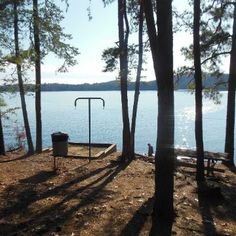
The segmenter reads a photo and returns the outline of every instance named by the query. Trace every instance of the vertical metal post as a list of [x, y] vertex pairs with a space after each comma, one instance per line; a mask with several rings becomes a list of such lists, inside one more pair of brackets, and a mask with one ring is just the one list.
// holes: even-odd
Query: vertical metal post
[[77, 102], [80, 99], [84, 99], [88, 100], [88, 111], [89, 127], [89, 163], [91, 160], [91, 145], [92, 147], [91, 142], [91, 100], [94, 99], [98, 99], [102, 100], [103, 104], [103, 110], [105, 106], [105, 102], [103, 98], [97, 97], [79, 97], [75, 99], [74, 104], [76, 108]]
[[91, 100], [89, 97], [88, 102], [88, 112], [89, 126], [89, 162], [91, 159]]

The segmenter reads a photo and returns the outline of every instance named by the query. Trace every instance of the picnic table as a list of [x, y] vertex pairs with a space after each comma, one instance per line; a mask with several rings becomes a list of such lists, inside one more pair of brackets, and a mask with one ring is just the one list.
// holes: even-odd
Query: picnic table
[[[230, 155], [228, 153], [214, 152], [204, 151], [204, 159], [207, 163], [206, 169], [207, 171], [207, 175], [211, 174], [214, 175], [214, 170], [216, 171], [220, 169], [215, 168], [215, 166], [217, 163], [218, 162], [229, 162], [228, 156]], [[197, 159], [197, 155], [196, 150], [189, 149], [185, 149], [175, 148], [175, 155], [177, 156], [181, 156], [188, 157], [192, 158], [196, 160]]]

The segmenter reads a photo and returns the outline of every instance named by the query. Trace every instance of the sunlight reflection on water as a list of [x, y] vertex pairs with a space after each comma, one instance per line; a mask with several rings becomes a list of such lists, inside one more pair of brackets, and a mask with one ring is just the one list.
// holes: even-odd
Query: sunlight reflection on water
[[[92, 102], [92, 142], [109, 142], [116, 143], [119, 149], [121, 149], [122, 135], [122, 123], [120, 97], [120, 91], [101, 91], [99, 92], [42, 92], [43, 142], [44, 147], [51, 146], [51, 133], [58, 131], [63, 131], [68, 133], [71, 141], [84, 142], [88, 142], [88, 111], [87, 102], [80, 102], [75, 110], [74, 105], [74, 99], [80, 96], [86, 96], [101, 97], [105, 99], [106, 103], [104, 111], [100, 103]], [[141, 91], [138, 110], [136, 133], [136, 150], [140, 153], [147, 153], [147, 143], [151, 143], [155, 149], [157, 128], [157, 99], [155, 91]], [[175, 93], [175, 147], [195, 148], [194, 122], [195, 118], [194, 96], [187, 92], [179, 91]], [[224, 147], [225, 118], [226, 108], [226, 93], [223, 91], [220, 105], [216, 105], [211, 101], [204, 99], [203, 114], [204, 138], [205, 149], [213, 151], [223, 151]], [[5, 128], [6, 140], [6, 144], [9, 145], [14, 142], [14, 134], [12, 134], [13, 124], [12, 120], [17, 120], [22, 125], [22, 115], [19, 109], [17, 116], [13, 116], [11, 120], [4, 121], [5, 125], [8, 124], [10, 128]], [[33, 139], [35, 139], [35, 127], [34, 96], [27, 96], [27, 105], [32, 133]], [[15, 97], [11, 99], [7, 99], [7, 103], [12, 106], [17, 106], [21, 103], [19, 97]], [[129, 98], [130, 112], [132, 108], [133, 92], [128, 92]]]

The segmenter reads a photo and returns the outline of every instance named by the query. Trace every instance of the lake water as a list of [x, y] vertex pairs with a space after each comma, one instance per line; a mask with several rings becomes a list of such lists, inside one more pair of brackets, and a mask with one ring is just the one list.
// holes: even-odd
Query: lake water
[[[119, 91], [101, 91], [97, 92], [42, 92], [42, 113], [43, 135], [43, 144], [44, 148], [51, 146], [51, 134], [55, 132], [60, 131], [68, 133], [71, 141], [76, 142], [88, 142], [88, 102], [84, 100], [78, 100], [76, 109], [74, 106], [74, 100], [78, 97], [102, 97], [105, 101], [105, 109], [103, 109], [101, 100], [96, 100], [92, 101], [92, 142], [116, 143], [119, 149], [121, 149], [122, 135], [122, 124], [120, 95]], [[138, 110], [136, 134], [136, 153], [147, 153], [147, 143], [151, 143], [155, 147], [156, 140], [157, 114], [157, 97], [155, 91], [141, 91]], [[222, 91], [221, 105], [216, 105], [211, 101], [204, 99], [203, 115], [204, 121], [204, 140], [205, 150], [224, 152], [225, 124], [227, 93]], [[175, 147], [195, 148], [194, 123], [195, 114], [194, 111], [194, 96], [187, 92], [181, 91], [176, 91], [175, 96]], [[20, 110], [15, 115], [11, 115], [10, 120], [4, 121], [6, 138], [5, 142], [8, 147], [15, 143], [14, 134], [16, 126], [22, 127], [22, 116]], [[26, 96], [30, 122], [33, 138], [35, 137], [35, 127], [34, 96]], [[11, 98], [7, 95], [4, 95], [7, 103], [10, 107], [20, 106], [20, 100], [18, 94]], [[130, 109], [133, 99], [133, 92], [129, 91]]]

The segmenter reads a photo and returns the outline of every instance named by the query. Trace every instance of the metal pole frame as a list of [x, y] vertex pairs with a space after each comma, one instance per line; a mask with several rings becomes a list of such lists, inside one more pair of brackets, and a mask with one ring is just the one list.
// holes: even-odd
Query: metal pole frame
[[89, 163], [91, 160], [91, 100], [102, 100], [103, 104], [103, 110], [105, 106], [105, 100], [103, 98], [99, 97], [79, 97], [75, 99], [74, 104], [75, 108], [77, 105], [77, 101], [80, 100], [88, 100], [88, 111], [89, 127]]

